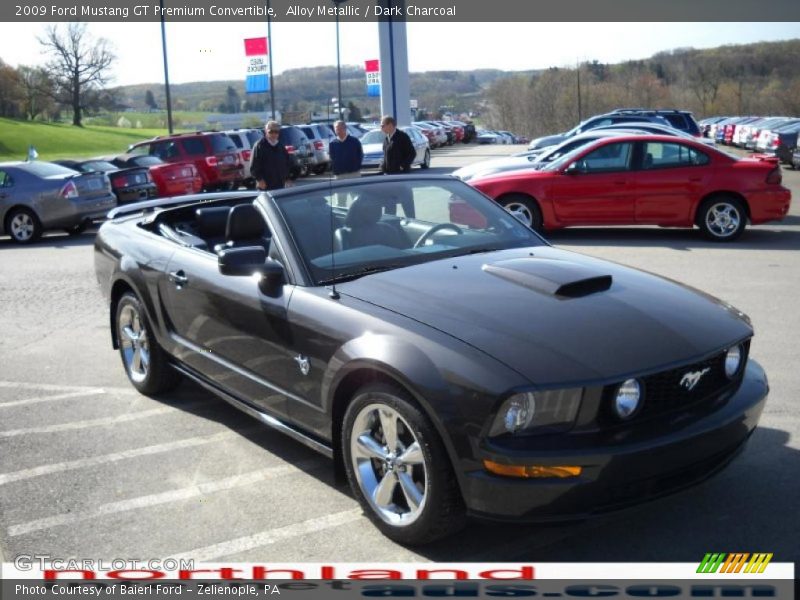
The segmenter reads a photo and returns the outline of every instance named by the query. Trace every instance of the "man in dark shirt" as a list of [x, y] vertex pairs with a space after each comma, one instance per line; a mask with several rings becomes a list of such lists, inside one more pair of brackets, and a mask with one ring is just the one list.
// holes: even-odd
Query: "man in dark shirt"
[[391, 116], [383, 116], [381, 123], [381, 129], [386, 136], [383, 145], [384, 157], [381, 166], [381, 171], [386, 174], [391, 174], [408, 173], [415, 158], [416, 152], [409, 136], [403, 131], [397, 128], [395, 119]]
[[291, 164], [289, 155], [284, 145], [279, 141], [280, 126], [278, 122], [271, 120], [266, 123], [265, 130], [265, 137], [258, 141], [254, 147], [251, 155], [250, 172], [255, 179], [259, 190], [270, 190], [281, 189], [292, 184], [288, 179]]
[[363, 159], [363, 149], [360, 141], [356, 138], [348, 134], [345, 122], [341, 120], [334, 122], [334, 129], [336, 134], [336, 138], [330, 142], [329, 149], [332, 165], [332, 169], [333, 173], [337, 179], [343, 179], [359, 177]]

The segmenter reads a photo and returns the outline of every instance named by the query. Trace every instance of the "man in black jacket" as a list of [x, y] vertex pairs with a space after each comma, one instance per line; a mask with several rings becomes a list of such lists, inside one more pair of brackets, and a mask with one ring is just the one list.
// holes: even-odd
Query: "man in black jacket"
[[409, 136], [403, 131], [397, 128], [395, 119], [390, 116], [383, 116], [381, 123], [381, 128], [386, 137], [383, 144], [384, 157], [381, 166], [382, 173], [391, 174], [408, 173], [415, 158], [416, 152]]
[[255, 179], [259, 190], [270, 190], [281, 189], [292, 183], [288, 180], [291, 164], [289, 155], [284, 145], [279, 141], [280, 124], [273, 120], [266, 122], [265, 131], [265, 137], [258, 141], [254, 147], [251, 155], [250, 172]]

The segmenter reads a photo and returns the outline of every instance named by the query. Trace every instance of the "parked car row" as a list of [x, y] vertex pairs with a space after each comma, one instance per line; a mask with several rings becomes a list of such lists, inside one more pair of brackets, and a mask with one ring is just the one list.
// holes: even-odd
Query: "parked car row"
[[757, 152], [776, 156], [780, 162], [793, 166], [796, 164], [792, 158], [798, 147], [798, 137], [800, 133], [800, 118], [784, 116], [735, 116], [733, 117], [712, 117], [703, 121], [703, 134], [717, 143], [739, 147]]

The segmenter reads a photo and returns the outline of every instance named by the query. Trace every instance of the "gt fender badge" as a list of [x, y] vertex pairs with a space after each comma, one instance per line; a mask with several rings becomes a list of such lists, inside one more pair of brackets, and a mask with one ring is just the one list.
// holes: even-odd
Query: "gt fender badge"
[[710, 366], [702, 370], [685, 373], [678, 384], [684, 387], [689, 391], [692, 391], [696, 386], [699, 382], [702, 377], [710, 370]]
[[294, 359], [298, 366], [302, 375], [307, 376], [310, 370], [310, 363], [307, 357], [301, 355], [297, 355]]

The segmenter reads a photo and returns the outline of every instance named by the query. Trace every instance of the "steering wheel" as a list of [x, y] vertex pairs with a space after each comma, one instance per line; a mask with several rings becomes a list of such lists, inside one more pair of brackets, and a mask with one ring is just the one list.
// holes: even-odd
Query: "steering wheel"
[[451, 223], [441, 223], [431, 227], [421, 235], [412, 248], [422, 247], [421, 246], [436, 233], [442, 230], [447, 229], [453, 230], [459, 235], [463, 234], [462, 229]]

